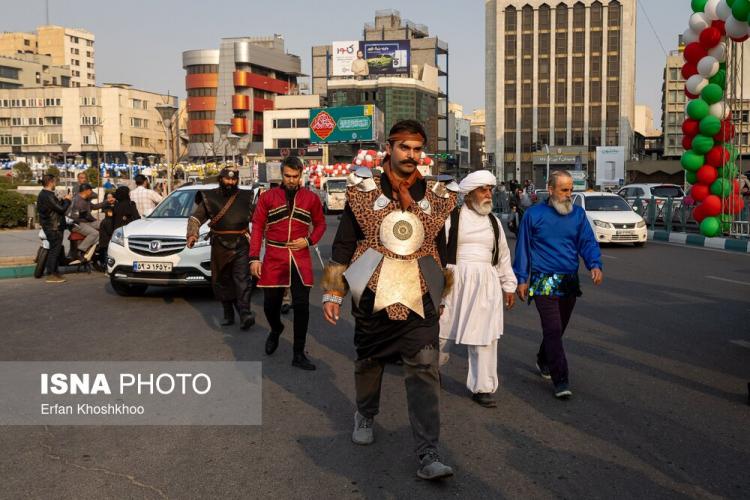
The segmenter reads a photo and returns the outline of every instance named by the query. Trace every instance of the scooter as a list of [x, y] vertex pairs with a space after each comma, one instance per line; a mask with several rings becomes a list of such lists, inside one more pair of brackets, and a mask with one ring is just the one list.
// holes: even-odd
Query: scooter
[[[82, 261], [78, 256], [78, 243], [86, 237], [76, 230], [77, 226], [72, 219], [66, 217], [66, 227], [70, 232], [68, 238], [69, 242], [69, 250], [67, 255], [61, 251], [59, 255], [59, 266], [78, 266], [79, 271], [91, 272], [92, 261], [97, 245], [95, 242], [86, 252]], [[38, 279], [42, 277], [46, 268], [47, 259], [50, 248], [50, 244], [43, 229], [39, 230], [40, 245], [35, 261], [34, 277]]]

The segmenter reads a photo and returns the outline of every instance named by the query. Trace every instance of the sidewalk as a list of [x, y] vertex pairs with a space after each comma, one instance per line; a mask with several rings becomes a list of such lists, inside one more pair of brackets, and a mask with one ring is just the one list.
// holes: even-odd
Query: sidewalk
[[699, 234], [676, 232], [667, 233], [665, 230], [648, 230], [648, 240], [667, 242], [677, 244], [694, 246], [717, 249], [741, 252], [746, 253], [750, 253], [750, 241], [728, 238], [711, 238], [703, 236]]
[[6, 230], [0, 231], [0, 279], [7, 278], [12, 278], [29, 277], [33, 275], [34, 261], [40, 242], [38, 234], [40, 230], [17, 229], [19, 230]]

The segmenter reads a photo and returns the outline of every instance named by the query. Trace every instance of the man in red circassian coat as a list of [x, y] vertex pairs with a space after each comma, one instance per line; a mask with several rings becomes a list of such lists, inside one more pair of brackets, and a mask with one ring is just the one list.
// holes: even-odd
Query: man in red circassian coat
[[[301, 186], [303, 163], [299, 158], [291, 156], [282, 161], [282, 185], [269, 190], [260, 196], [253, 218], [250, 252], [250, 271], [258, 280], [258, 287], [264, 288], [264, 311], [271, 329], [265, 347], [266, 354], [271, 355], [277, 349], [280, 336], [284, 328], [280, 316], [284, 292], [287, 287], [291, 288], [294, 317], [293, 366], [307, 370], [315, 370], [315, 365], [308, 360], [304, 354], [309, 315], [309, 295], [313, 282], [312, 260], [309, 247], [316, 244], [327, 229], [319, 196]], [[265, 255], [261, 263], [260, 254], [261, 244], [265, 238]]]

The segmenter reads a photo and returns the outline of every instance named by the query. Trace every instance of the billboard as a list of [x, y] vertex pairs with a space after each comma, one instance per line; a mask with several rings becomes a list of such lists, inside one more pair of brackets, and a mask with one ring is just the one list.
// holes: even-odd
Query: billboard
[[383, 135], [383, 118], [379, 109], [373, 105], [361, 105], [355, 106], [320, 108], [314, 108], [310, 110], [309, 118], [310, 142], [314, 144], [330, 143], [375, 142], [381, 142]]
[[600, 186], [615, 185], [619, 185], [623, 183], [625, 178], [625, 146], [610, 146], [604, 147], [600, 146], [596, 148], [596, 184]]
[[410, 40], [386, 40], [384, 41], [364, 41], [360, 42], [360, 47], [368, 64], [370, 75], [399, 74], [409, 74], [410, 66]]
[[353, 62], [356, 58], [357, 51], [359, 50], [360, 41], [337, 41], [332, 43], [332, 53], [331, 57], [332, 61], [332, 76], [354, 76], [351, 67]]

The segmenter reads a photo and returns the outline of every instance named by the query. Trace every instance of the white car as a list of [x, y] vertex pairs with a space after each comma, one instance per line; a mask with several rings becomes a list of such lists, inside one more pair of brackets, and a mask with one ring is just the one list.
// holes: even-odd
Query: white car
[[599, 192], [578, 192], [573, 194], [573, 203], [585, 209], [587, 218], [598, 242], [603, 243], [632, 243], [636, 246], [640, 247], [644, 245], [647, 239], [647, 228], [645, 220], [633, 211], [632, 207], [621, 197], [613, 193]]
[[[196, 194], [200, 191], [216, 188], [217, 184], [186, 186], [176, 190], [168, 196], [147, 216], [114, 231], [107, 252], [107, 274], [114, 290], [120, 295], [142, 295], [149, 286], [209, 286], [211, 277], [209, 229], [206, 223], [201, 227], [198, 240], [192, 249], [186, 248], [187, 221], [195, 206]], [[240, 189], [254, 190], [256, 199], [261, 189], [241, 186]]]

